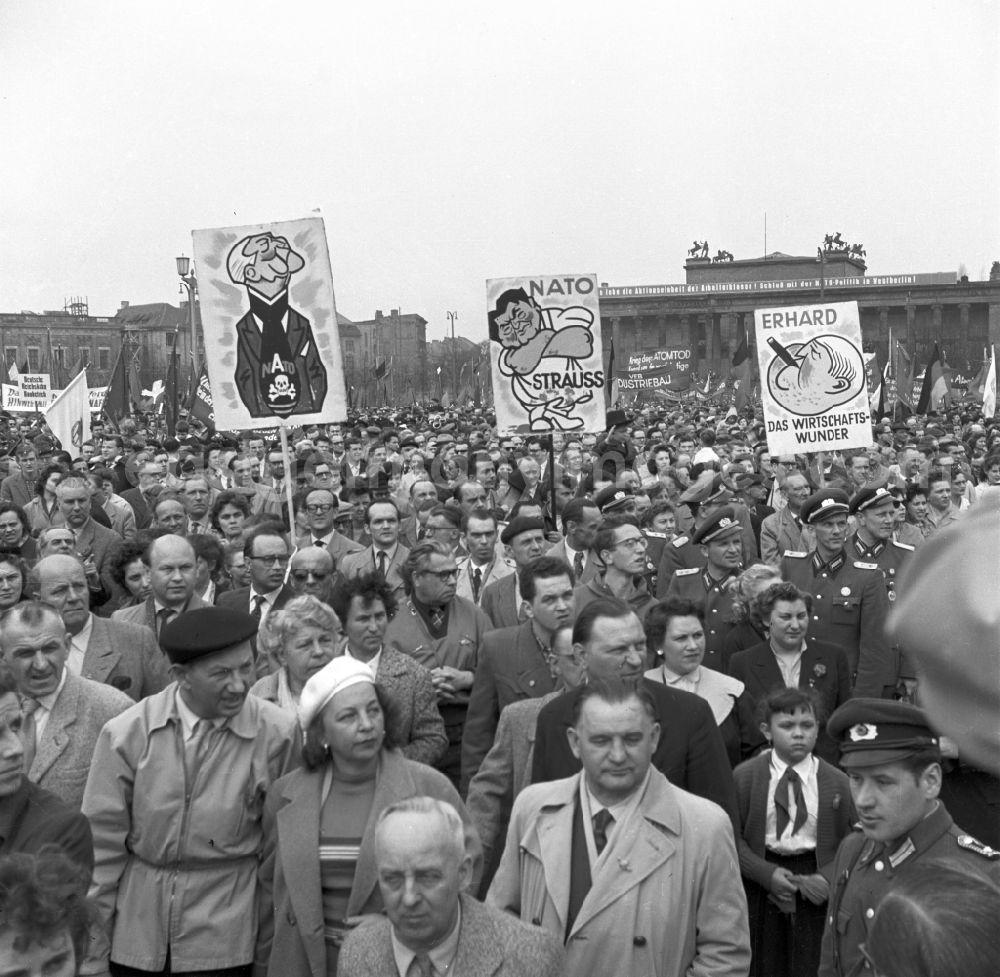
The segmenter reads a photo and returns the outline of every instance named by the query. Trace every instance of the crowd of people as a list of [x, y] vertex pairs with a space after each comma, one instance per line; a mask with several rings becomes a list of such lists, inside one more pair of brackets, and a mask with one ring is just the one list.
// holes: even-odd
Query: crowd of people
[[[773, 457], [760, 417], [696, 404], [607, 411], [606, 432], [498, 434], [488, 410], [382, 409], [340, 423], [291, 428], [286, 452], [272, 431], [213, 432], [185, 415], [169, 435], [155, 414], [92, 426], [92, 441], [63, 451], [40, 422], [0, 416], [0, 961], [0, 974], [399, 977], [681, 977], [977, 977], [998, 971], [991, 933], [1000, 905], [1000, 764], [976, 747], [1000, 713], [946, 729], [923, 707], [943, 694], [928, 684], [912, 608], [949, 627], [948, 649], [958, 656], [982, 619], [935, 600], [939, 585], [913, 567], [988, 514], [1000, 487], [1000, 430], [973, 409], [874, 425], [872, 448]], [[970, 545], [986, 546], [993, 563], [946, 565], [987, 603], [997, 604], [996, 558], [978, 529]], [[985, 654], [993, 669], [971, 681], [996, 685], [995, 637]]]

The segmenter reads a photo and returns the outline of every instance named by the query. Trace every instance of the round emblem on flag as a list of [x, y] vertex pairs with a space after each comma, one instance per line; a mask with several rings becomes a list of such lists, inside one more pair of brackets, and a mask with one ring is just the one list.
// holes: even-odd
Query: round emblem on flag
[[74, 447], [80, 448], [82, 444], [82, 420], [77, 420], [73, 425], [71, 429], [71, 441]]

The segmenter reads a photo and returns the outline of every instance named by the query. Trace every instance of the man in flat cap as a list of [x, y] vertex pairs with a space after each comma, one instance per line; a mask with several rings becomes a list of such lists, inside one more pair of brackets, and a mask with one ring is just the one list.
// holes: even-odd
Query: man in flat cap
[[96, 929], [87, 972], [127, 975], [207, 972], [241, 977], [250, 973], [256, 937], [256, 891], [263, 805], [272, 783], [298, 764], [300, 739], [295, 719], [271, 703], [248, 693], [255, 676], [251, 639], [256, 633], [256, 621], [243, 610], [205, 606], [182, 615], [165, 626], [159, 640], [170, 660], [174, 682], [105, 725], [96, 746], [82, 806], [94, 833], [95, 869], [90, 895], [97, 901], [104, 927]]
[[812, 552], [786, 551], [780, 563], [782, 577], [813, 596], [813, 608], [809, 631], [810, 639], [838, 645], [845, 650], [852, 676], [854, 695], [891, 698], [899, 682], [899, 657], [887, 640], [885, 627], [889, 606], [883, 575], [876, 562], [856, 559], [846, 548], [848, 524], [849, 501], [846, 493], [838, 489], [828, 489], [814, 493], [803, 504], [800, 511], [802, 521], [814, 531], [816, 544]]
[[939, 859], [967, 871], [1000, 880], [1000, 854], [961, 830], [938, 798], [942, 780], [940, 741], [921, 710], [907, 703], [861, 698], [842, 704], [831, 717], [827, 727], [831, 737], [840, 742], [841, 764], [848, 775], [861, 829], [841, 842], [831, 873], [832, 881], [818, 977], [838, 977], [872, 972], [862, 950], [880, 901], [916, 865]]
[[741, 543], [742, 527], [733, 508], [727, 506], [720, 509], [698, 527], [692, 536], [692, 542], [701, 548], [706, 561], [705, 568], [688, 568], [676, 570], [667, 590], [667, 597], [681, 597], [697, 602], [704, 610], [705, 644], [704, 666], [725, 673], [727, 664], [723, 659], [724, 638], [734, 623], [734, 614], [732, 588], [740, 572], [742, 556]]

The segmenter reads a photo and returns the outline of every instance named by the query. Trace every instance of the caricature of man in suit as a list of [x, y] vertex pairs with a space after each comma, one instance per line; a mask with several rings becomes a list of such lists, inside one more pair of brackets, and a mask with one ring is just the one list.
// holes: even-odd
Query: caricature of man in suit
[[252, 417], [261, 417], [316, 413], [321, 409], [327, 393], [327, 373], [319, 354], [309, 320], [289, 306], [288, 284], [291, 276], [306, 266], [303, 257], [292, 250], [287, 240], [265, 231], [242, 239], [230, 250], [226, 268], [233, 283], [247, 286], [250, 309], [237, 324], [237, 355], [235, 381], [240, 397]]

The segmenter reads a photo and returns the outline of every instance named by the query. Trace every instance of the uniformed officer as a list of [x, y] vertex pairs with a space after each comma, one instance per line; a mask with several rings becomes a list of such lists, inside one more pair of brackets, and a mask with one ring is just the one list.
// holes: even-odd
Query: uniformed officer
[[[914, 551], [914, 546], [893, 540], [895, 500], [887, 488], [869, 486], [857, 492], [851, 499], [849, 512], [856, 517], [857, 530], [849, 537], [847, 549], [854, 559], [876, 564], [885, 577], [887, 597], [890, 604], [896, 600], [898, 583], [902, 567]], [[897, 645], [901, 686], [898, 691], [911, 701], [915, 692], [916, 674]]]
[[[707, 561], [702, 549], [694, 540], [692, 535], [681, 534], [664, 546], [657, 574], [657, 596], [661, 598], [666, 596], [675, 571], [679, 569], [704, 568]], [[732, 503], [732, 493], [719, 474], [715, 474], [708, 484], [706, 496], [697, 500], [694, 533], [717, 513], [719, 509]], [[755, 540], [749, 514], [744, 506], [732, 507], [740, 524], [741, 532], [742, 558], [745, 565], [756, 559], [757, 553]], [[688, 493], [684, 493], [682, 501]]]
[[934, 859], [945, 860], [964, 869], [1000, 879], [1000, 854], [958, 828], [938, 798], [942, 777], [939, 741], [921, 710], [907, 703], [860, 698], [850, 700], [835, 711], [826, 726], [832, 738], [840, 742], [841, 764], [849, 776], [852, 796], [858, 813], [860, 830], [844, 840], [835, 858], [831, 875], [831, 888], [818, 977], [851, 977], [872, 973], [861, 951], [881, 899], [912, 866]]
[[724, 639], [735, 622], [734, 615], [733, 588], [741, 568], [742, 552], [742, 526], [733, 507], [725, 505], [702, 523], [693, 534], [692, 543], [700, 548], [705, 562], [704, 568], [693, 567], [676, 570], [668, 588], [667, 597], [682, 597], [696, 602], [703, 607], [705, 627], [705, 652], [703, 663], [708, 668], [725, 673], [728, 662], [723, 660]]
[[800, 510], [802, 521], [815, 532], [816, 548], [810, 552], [786, 551], [781, 562], [782, 577], [813, 596], [813, 609], [809, 632], [810, 639], [838, 645], [844, 649], [851, 671], [854, 694], [890, 698], [895, 693], [899, 677], [898, 656], [886, 639], [885, 624], [889, 607], [883, 575], [875, 562], [854, 560], [846, 549], [849, 503], [847, 494], [838, 488], [816, 492], [804, 502]]

